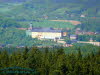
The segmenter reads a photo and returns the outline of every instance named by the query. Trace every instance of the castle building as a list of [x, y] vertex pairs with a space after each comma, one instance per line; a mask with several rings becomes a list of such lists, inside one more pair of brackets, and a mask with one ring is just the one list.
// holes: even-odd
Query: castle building
[[65, 37], [65, 33], [66, 33], [67, 36], [67, 32], [65, 32], [64, 32], [61, 30], [59, 30], [51, 28], [33, 28], [28, 30], [27, 31], [27, 35], [31, 36], [32, 38], [45, 39], [55, 39], [53, 40], [57, 39], [61, 39], [64, 35]]
[[51, 28], [33, 28], [32, 31], [32, 38], [47, 39], [54, 39], [59, 38], [60, 39], [62, 35], [61, 32], [61, 30], [55, 30]]
[[34, 27], [36, 28], [32, 27], [32, 23], [31, 22], [29, 26], [31, 26], [27, 29], [29, 30], [26, 30], [26, 35], [32, 37], [32, 38], [45, 39], [54, 39], [52, 40], [61, 39], [63, 37], [67, 36], [67, 32], [61, 29], [48, 28], [44, 28], [38, 27], [39, 28]]

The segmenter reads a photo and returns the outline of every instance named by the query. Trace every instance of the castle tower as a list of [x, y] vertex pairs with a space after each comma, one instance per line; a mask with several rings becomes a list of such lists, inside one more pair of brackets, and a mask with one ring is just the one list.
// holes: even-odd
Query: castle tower
[[32, 28], [32, 23], [30, 23], [30, 25], [29, 29], [32, 30], [33, 26]]

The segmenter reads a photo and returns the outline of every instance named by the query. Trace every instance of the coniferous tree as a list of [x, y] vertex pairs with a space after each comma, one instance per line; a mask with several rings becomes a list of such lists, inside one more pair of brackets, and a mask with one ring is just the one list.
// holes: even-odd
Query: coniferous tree
[[83, 58], [82, 57], [81, 50], [79, 49], [77, 57], [79, 60]]
[[29, 50], [26, 45], [24, 52], [23, 50], [23, 54], [22, 54], [25, 61], [28, 57], [28, 54]]
[[7, 51], [5, 49], [2, 53], [1, 51], [1, 55], [0, 62], [2, 67], [8, 67], [9, 65], [9, 56]]

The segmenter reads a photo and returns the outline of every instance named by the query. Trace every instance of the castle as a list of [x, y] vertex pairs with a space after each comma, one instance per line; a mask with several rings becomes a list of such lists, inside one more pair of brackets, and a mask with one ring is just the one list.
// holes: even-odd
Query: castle
[[27, 35], [32, 37], [32, 38], [45, 39], [55, 39], [53, 40], [57, 39], [61, 39], [62, 37], [67, 35], [67, 32], [63, 32], [62, 30], [51, 28], [40, 28], [42, 27], [34, 28], [33, 29], [32, 24], [30, 24], [30, 27], [26, 32]]

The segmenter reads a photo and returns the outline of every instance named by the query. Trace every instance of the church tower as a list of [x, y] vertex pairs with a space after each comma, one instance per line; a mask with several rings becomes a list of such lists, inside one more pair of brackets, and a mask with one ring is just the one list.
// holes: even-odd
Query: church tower
[[30, 23], [29, 31], [30, 30], [32, 30], [33, 26], [32, 28], [32, 23]]

